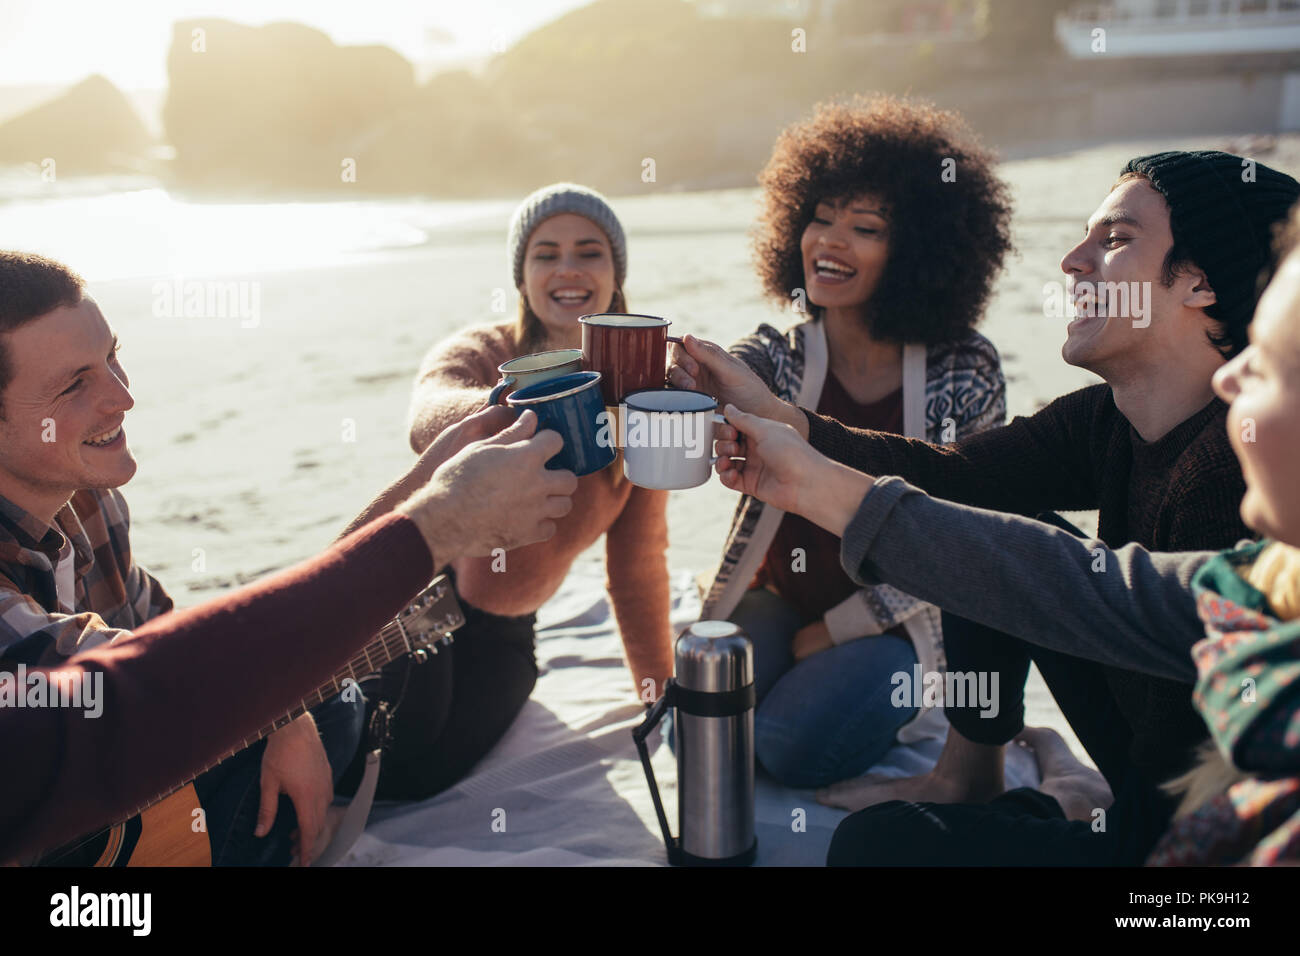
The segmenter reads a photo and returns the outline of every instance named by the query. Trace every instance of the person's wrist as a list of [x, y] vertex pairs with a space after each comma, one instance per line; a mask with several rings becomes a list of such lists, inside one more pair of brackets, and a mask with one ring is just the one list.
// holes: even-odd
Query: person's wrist
[[808, 511], [802, 513], [816, 524], [838, 537], [842, 537], [859, 508], [863, 498], [871, 489], [875, 480], [870, 476], [820, 456], [821, 460], [815, 468], [804, 470], [808, 477], [801, 485], [801, 501], [808, 503]]
[[797, 405], [780, 400], [773, 396], [776, 402], [769, 417], [775, 420], [791, 426], [800, 436], [803, 440], [807, 441], [809, 436], [807, 419], [802, 410]]
[[430, 554], [434, 569], [440, 568], [451, 562], [464, 548], [457, 541], [454, 534], [456, 522], [448, 520], [446, 499], [436, 489], [406, 499], [397, 509], [413, 521], [420, 533]]

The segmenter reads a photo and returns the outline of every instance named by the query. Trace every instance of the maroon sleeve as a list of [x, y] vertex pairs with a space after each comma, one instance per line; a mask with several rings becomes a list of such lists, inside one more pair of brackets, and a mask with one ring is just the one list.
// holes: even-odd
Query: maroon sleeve
[[6, 783], [0, 788], [0, 862], [21, 859], [127, 816], [140, 804], [176, 785], [290, 710], [333, 675], [392, 618], [433, 576], [432, 558], [416, 525], [406, 516], [392, 512], [339, 541], [317, 557], [196, 607], [162, 615], [135, 631], [133, 637], [74, 657], [59, 670], [103, 675], [102, 712], [97, 718], [73, 708], [0, 708], [0, 761]]
[[938, 498], [987, 509], [1033, 515], [1044, 510], [1084, 510], [1098, 507], [1091, 446], [1098, 395], [1094, 386], [1057, 399], [1030, 417], [1018, 416], [1006, 425], [972, 435], [953, 443], [940, 445], [883, 432], [847, 427], [834, 420], [803, 409], [809, 423], [809, 444], [826, 456], [870, 475], [895, 475]]

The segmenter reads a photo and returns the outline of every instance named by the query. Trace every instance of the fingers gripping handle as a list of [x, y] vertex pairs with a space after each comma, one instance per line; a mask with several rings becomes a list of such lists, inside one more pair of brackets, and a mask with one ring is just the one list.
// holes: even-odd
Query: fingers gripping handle
[[[712, 415], [712, 423], [714, 424], [729, 425], [730, 424], [722, 413], [718, 412], [714, 412]], [[715, 466], [719, 456], [715, 455], [710, 457], [710, 467]]]

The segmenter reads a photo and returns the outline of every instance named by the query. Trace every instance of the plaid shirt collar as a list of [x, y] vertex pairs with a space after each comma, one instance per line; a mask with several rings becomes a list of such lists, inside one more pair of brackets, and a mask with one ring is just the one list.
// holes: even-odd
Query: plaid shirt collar
[[53, 528], [3, 496], [0, 496], [0, 571], [14, 564], [23, 565], [51, 574], [67, 541], [71, 543], [74, 553], [75, 578], [79, 580], [89, 571], [94, 562], [94, 551], [85, 530], [69, 500], [55, 515]]

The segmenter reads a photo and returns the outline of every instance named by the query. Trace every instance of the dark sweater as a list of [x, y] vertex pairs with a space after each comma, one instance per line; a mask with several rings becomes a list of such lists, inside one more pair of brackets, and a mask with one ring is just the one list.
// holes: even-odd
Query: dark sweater
[[[1226, 433], [1226, 404], [1216, 399], [1154, 443], [1144, 443], [1116, 407], [1109, 386], [1101, 384], [1064, 395], [1030, 417], [1017, 417], [1006, 425], [943, 447], [883, 433], [853, 430], [806, 410], [813, 448], [866, 474], [899, 476], [934, 496], [969, 505], [1028, 515], [1050, 510], [1099, 510], [1098, 537], [1113, 549], [1132, 542], [1152, 551], [1193, 551], [1225, 549], [1252, 535], [1242, 522], [1238, 510], [1246, 487]], [[1191, 746], [1207, 737], [1205, 727], [1191, 703], [1191, 684], [1107, 666], [1107, 679], [1114, 701], [1132, 732], [1130, 759], [1156, 780], [1185, 770]]]
[[414, 521], [395, 512], [376, 520], [338, 542], [316, 558], [187, 610], [164, 614], [132, 632], [133, 637], [74, 656], [57, 670], [103, 673], [103, 713], [95, 719], [69, 708], [0, 708], [0, 863], [53, 847], [128, 815], [141, 803], [177, 784], [290, 710], [347, 663], [433, 576], [432, 558]]

